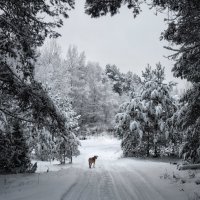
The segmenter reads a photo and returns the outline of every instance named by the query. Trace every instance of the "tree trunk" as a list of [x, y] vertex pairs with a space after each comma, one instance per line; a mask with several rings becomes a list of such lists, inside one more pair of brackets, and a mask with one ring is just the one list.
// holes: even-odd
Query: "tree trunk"
[[71, 158], [70, 163], [72, 163], [72, 155]]
[[147, 157], [149, 157], [149, 146], [150, 148], [149, 141], [149, 132], [147, 132]]
[[64, 147], [64, 165], [65, 163], [65, 157], [66, 157], [65, 153], [66, 149], [65, 151], [65, 144]]
[[72, 150], [70, 150], [71, 155], [70, 158], [70, 162], [72, 165]]
[[155, 143], [154, 146], [154, 156], [157, 157], [158, 156], [157, 149], [157, 143]]

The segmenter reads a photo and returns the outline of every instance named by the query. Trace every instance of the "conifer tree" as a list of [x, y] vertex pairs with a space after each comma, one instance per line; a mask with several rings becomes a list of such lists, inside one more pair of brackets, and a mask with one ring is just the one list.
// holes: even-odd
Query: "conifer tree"
[[128, 155], [132, 155], [133, 156], [137, 154], [142, 155], [146, 154], [148, 157], [150, 149], [154, 151], [154, 156], [159, 156], [159, 150], [158, 148], [167, 137], [165, 134], [166, 120], [172, 116], [175, 108], [173, 99], [170, 94], [170, 90], [171, 91], [174, 84], [173, 83], [165, 84], [164, 81], [164, 68], [159, 64], [157, 64], [156, 69], [152, 71], [151, 67], [147, 67], [143, 75], [144, 80], [143, 83], [142, 90], [138, 93], [133, 94], [132, 99], [128, 102], [124, 103], [120, 108], [120, 113], [116, 115], [117, 128], [122, 138], [122, 148], [125, 156]]
[[79, 128], [78, 120], [80, 116], [76, 114], [77, 113], [73, 110], [72, 105], [68, 98], [64, 98], [60, 97], [62, 95], [56, 94], [58, 95], [52, 94], [51, 89], [49, 92], [57, 108], [62, 114], [65, 120], [65, 128], [66, 132], [55, 133], [52, 138], [52, 141], [54, 145], [53, 150], [55, 158], [59, 159], [61, 163], [65, 164], [66, 160], [66, 158], [70, 159], [70, 162], [72, 162], [72, 157], [74, 156], [78, 156], [80, 153], [77, 147], [81, 144], [80, 143], [77, 137]]
[[19, 121], [13, 120], [15, 121], [10, 121], [9, 125], [10, 125], [6, 132], [0, 134], [0, 144], [1, 148], [0, 161], [0, 171], [4, 173], [23, 173], [29, 170], [31, 166], [30, 155], [29, 148], [26, 142], [25, 136], [23, 132], [22, 126]]

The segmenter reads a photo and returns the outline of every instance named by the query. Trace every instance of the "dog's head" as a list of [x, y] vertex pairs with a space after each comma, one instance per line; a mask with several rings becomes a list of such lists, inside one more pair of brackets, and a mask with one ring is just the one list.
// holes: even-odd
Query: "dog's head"
[[96, 155], [95, 154], [94, 159], [97, 159], [99, 157]]

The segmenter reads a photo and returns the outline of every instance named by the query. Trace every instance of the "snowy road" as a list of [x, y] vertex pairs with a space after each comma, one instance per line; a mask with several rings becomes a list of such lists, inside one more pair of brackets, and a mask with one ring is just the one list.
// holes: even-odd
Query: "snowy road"
[[[120, 153], [119, 141], [102, 138], [98, 141], [94, 139], [82, 142], [81, 154], [78, 158], [74, 160], [74, 164], [69, 166], [69, 168], [58, 172], [52, 172], [40, 174], [28, 175], [7, 176], [6, 178], [1, 176], [0, 185], [2, 187], [0, 190], [0, 200], [186, 200], [188, 199], [183, 191], [181, 191], [173, 184], [171, 184], [167, 181], [160, 178], [169, 164], [131, 159], [118, 159]], [[98, 155], [96, 166], [96, 168], [89, 169], [87, 161], [89, 156], [93, 156], [94, 155]]]

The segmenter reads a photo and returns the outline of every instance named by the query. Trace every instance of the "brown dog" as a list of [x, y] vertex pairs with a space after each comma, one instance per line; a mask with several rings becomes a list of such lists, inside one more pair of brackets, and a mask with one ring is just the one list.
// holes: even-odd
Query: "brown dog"
[[90, 169], [93, 163], [93, 167], [95, 167], [95, 162], [98, 156], [95, 156], [88, 159], [89, 165], [89, 167]]

